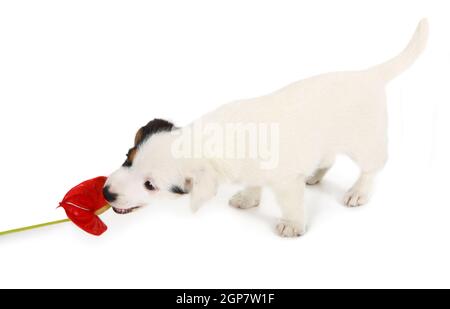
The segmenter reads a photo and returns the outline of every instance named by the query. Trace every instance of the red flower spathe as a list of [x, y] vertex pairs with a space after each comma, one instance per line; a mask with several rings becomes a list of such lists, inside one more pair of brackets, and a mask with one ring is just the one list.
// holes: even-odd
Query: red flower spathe
[[98, 215], [105, 211], [109, 206], [103, 195], [103, 188], [107, 178], [103, 176], [101, 176], [83, 182], [71, 189], [64, 197], [60, 205], [65, 211], [69, 219], [79, 227], [89, 233], [98, 236], [107, 230], [107, 226], [101, 221]]

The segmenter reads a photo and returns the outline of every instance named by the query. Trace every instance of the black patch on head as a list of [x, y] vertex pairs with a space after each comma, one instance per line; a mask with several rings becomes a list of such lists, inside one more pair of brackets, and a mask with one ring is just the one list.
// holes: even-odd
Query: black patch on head
[[165, 120], [161, 119], [155, 119], [151, 121], [146, 125], [140, 128], [137, 133], [135, 139], [135, 147], [139, 146], [140, 145], [154, 134], [162, 132], [169, 132], [174, 128], [173, 124]]
[[130, 160], [126, 159], [124, 163], [121, 165], [124, 167], [131, 167], [132, 166], [132, 162]]
[[171, 186], [171, 187], [169, 191], [176, 194], [186, 194], [189, 192], [184, 191], [181, 187], [175, 185]]
[[138, 147], [154, 134], [162, 132], [169, 132], [174, 129], [174, 125], [170, 122], [162, 119], [154, 119], [144, 126], [139, 129], [136, 134], [135, 139], [135, 144], [133, 148], [129, 149], [126, 161], [121, 165], [124, 167], [131, 167], [134, 158]]

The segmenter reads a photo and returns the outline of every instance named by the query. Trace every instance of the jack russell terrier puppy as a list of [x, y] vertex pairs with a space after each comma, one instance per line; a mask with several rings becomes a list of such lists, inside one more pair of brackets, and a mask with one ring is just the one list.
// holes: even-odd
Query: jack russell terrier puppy
[[205, 115], [187, 126], [179, 128], [166, 120], [155, 119], [139, 129], [135, 136], [134, 145], [128, 152], [126, 162], [109, 177], [102, 192], [117, 214], [128, 213], [148, 204], [157, 196], [180, 196], [188, 193], [193, 211], [215, 195], [219, 184], [225, 181], [245, 184], [245, 188], [230, 198], [230, 205], [244, 209], [259, 206], [262, 186], [269, 186], [273, 191], [282, 214], [281, 220], [276, 227], [277, 234], [287, 237], [301, 236], [305, 231], [304, 196], [305, 184], [312, 185], [319, 183], [332, 165], [337, 154], [346, 154], [361, 168], [359, 178], [344, 196], [343, 203], [350, 207], [360, 206], [368, 202], [375, 176], [385, 165], [387, 157], [387, 119], [385, 86], [393, 79], [413, 64], [425, 47], [428, 34], [428, 24], [426, 20], [422, 20], [407, 47], [401, 54], [382, 64], [359, 71], [330, 73], [296, 82], [268, 95], [229, 103]]

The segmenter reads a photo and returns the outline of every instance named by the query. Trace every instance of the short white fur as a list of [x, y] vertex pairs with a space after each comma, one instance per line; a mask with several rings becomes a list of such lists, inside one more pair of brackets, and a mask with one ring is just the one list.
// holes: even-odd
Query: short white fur
[[[219, 184], [228, 181], [244, 184], [247, 188], [230, 199], [230, 205], [241, 208], [255, 207], [259, 204], [262, 185], [270, 187], [275, 194], [282, 216], [276, 230], [281, 236], [291, 237], [301, 235], [307, 230], [303, 200], [305, 184], [317, 184], [332, 165], [337, 154], [347, 154], [359, 167], [362, 174], [345, 196], [343, 202], [350, 207], [362, 205], [368, 201], [376, 175], [383, 167], [387, 159], [387, 123], [385, 87], [387, 83], [411, 66], [425, 48], [428, 34], [428, 22], [424, 19], [419, 24], [416, 31], [406, 49], [396, 57], [382, 64], [360, 71], [330, 73], [299, 81], [266, 96], [229, 103], [207, 114], [188, 126], [178, 130], [186, 130], [198, 122], [225, 125], [229, 123], [279, 123], [279, 163], [275, 169], [261, 169], [258, 160], [217, 158], [175, 158], [170, 148], [177, 136], [168, 132], [155, 134], [141, 145], [131, 167], [122, 167], [108, 178], [107, 184], [120, 196], [113, 206], [124, 209], [151, 203], [153, 196], [168, 192], [172, 184], [183, 184], [189, 179], [191, 206], [194, 211], [215, 195]], [[146, 191], [142, 183], [150, 179], [158, 189], [153, 192]]]

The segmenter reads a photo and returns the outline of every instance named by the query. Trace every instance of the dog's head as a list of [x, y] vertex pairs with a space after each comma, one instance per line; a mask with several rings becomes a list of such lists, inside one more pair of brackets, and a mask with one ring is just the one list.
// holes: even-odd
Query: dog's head
[[128, 150], [126, 159], [120, 168], [108, 177], [103, 190], [103, 195], [113, 208], [116, 213], [125, 214], [152, 203], [156, 197], [178, 197], [191, 192], [191, 207], [196, 210], [202, 202], [215, 194], [216, 186], [214, 176], [209, 167], [204, 164], [193, 163], [193, 160], [178, 159], [174, 157], [171, 151], [172, 143], [175, 138], [171, 131], [178, 130], [171, 122], [160, 119], [154, 119], [137, 131], [134, 141], [134, 146]]

